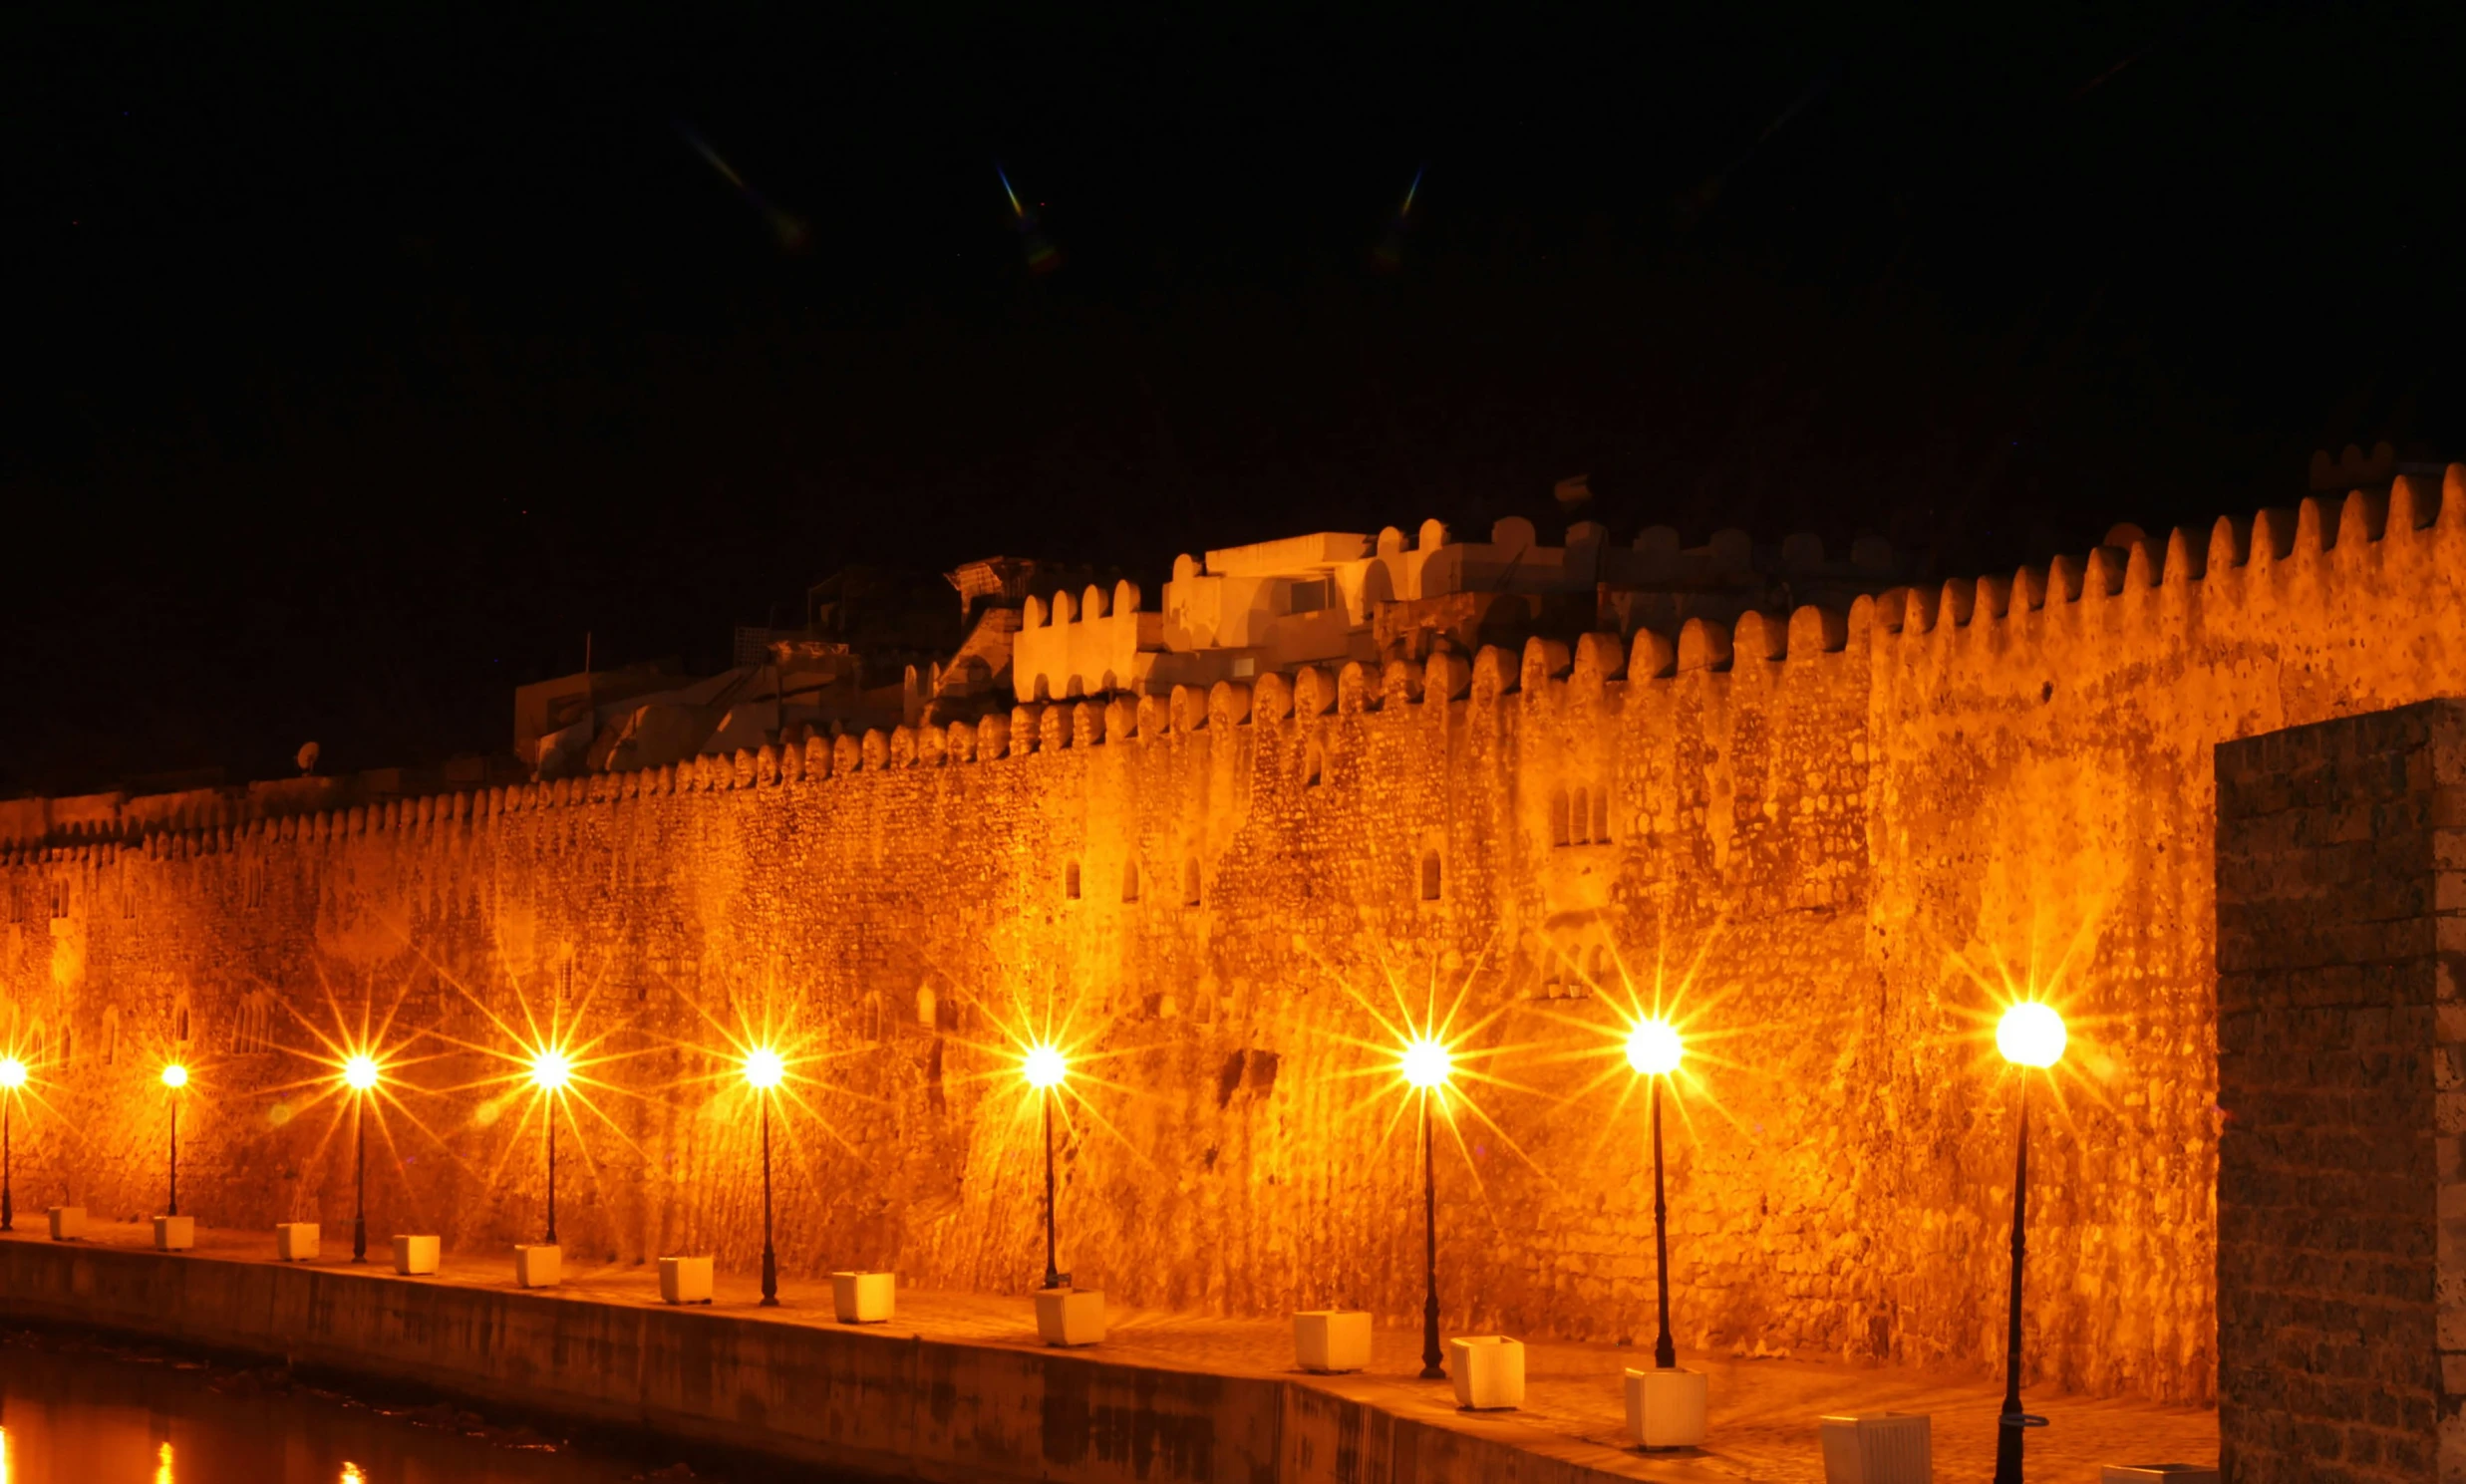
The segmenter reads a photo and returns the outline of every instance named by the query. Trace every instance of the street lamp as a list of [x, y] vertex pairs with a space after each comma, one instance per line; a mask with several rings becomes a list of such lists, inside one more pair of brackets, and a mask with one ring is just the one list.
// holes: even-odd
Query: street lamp
[[2019, 1110], [2013, 1207], [2007, 1340], [2007, 1384], [1999, 1430], [1995, 1484], [2022, 1484], [2023, 1440], [2027, 1427], [2045, 1425], [2045, 1419], [2022, 1412], [2020, 1397], [2020, 1351], [2022, 1339], [2022, 1280], [2025, 1251], [2028, 1134], [2027, 1093], [2030, 1070], [2053, 1068], [2064, 1052], [2067, 1037], [2062, 1018], [2050, 1005], [2025, 1001], [2013, 1004], [2003, 1016], [1997, 1030], [1997, 1046], [2004, 1058], [2020, 1070]]
[[559, 1098], [571, 1075], [571, 1060], [561, 1048], [547, 1047], [536, 1052], [528, 1065], [531, 1081], [545, 1094], [547, 1200], [544, 1246], [553, 1247], [557, 1245], [555, 1192], [556, 1170], [556, 1118]]
[[9, 1115], [29, 1075], [24, 1063], [15, 1056], [0, 1057], [0, 1232], [13, 1231], [13, 1202]]
[[772, 1186], [770, 1123], [771, 1096], [784, 1076], [784, 1064], [778, 1053], [768, 1047], [757, 1047], [746, 1055], [743, 1066], [745, 1078], [756, 1090], [761, 1112], [764, 1219], [764, 1246], [762, 1262], [762, 1307], [776, 1307], [776, 1265], [772, 1228]]
[[1425, 1282], [1423, 1379], [1443, 1379], [1447, 1377], [1439, 1335], [1439, 1303], [1437, 1295], [1434, 1176], [1431, 1101], [1447, 1083], [1452, 1069], [1452, 1056], [1443, 1042], [1427, 1036], [1409, 1041], [1400, 1058], [1400, 1070], [1406, 1082], [1419, 1091], [1420, 1139], [1425, 1201]]
[[1045, 1157], [1045, 1212], [1047, 1263], [1044, 1286], [1048, 1291], [1068, 1286], [1069, 1276], [1058, 1271], [1055, 1210], [1056, 1196], [1053, 1145], [1053, 1091], [1067, 1079], [1068, 1063], [1063, 1051], [1050, 1043], [1032, 1044], [1023, 1059], [1022, 1070], [1027, 1081], [1038, 1090], [1042, 1104]]
[[1670, 1321], [1662, 1099], [1664, 1081], [1678, 1069], [1684, 1057], [1684, 1042], [1675, 1026], [1655, 1017], [1637, 1022], [1626, 1043], [1626, 1056], [1634, 1072], [1650, 1078], [1649, 1092], [1654, 1172], [1654, 1196], [1659, 1324], [1654, 1362], [1661, 1369], [1675, 1368], [1677, 1362]]
[[343, 1079], [353, 1094], [355, 1130], [355, 1217], [353, 1237], [353, 1263], [366, 1263], [367, 1240], [365, 1214], [365, 1124], [367, 1096], [378, 1084], [381, 1074], [379, 1065], [373, 1057], [364, 1052], [348, 1057], [342, 1072]]
[[163, 1065], [159, 1075], [161, 1081], [169, 1091], [169, 1146], [167, 1215], [176, 1216], [177, 1113], [180, 1092], [188, 1081], [188, 1071], [181, 1063], [174, 1062]]

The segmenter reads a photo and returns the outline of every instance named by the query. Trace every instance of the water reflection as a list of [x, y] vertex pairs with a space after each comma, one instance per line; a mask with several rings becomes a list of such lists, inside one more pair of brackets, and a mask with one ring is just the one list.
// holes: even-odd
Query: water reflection
[[[278, 1372], [233, 1370], [25, 1336], [0, 1336], [0, 1484], [629, 1484], [647, 1473], [643, 1456], [621, 1459], [560, 1448], [529, 1433], [496, 1430], [447, 1406], [384, 1410], [291, 1383]], [[709, 1479], [680, 1469], [656, 1478]]]

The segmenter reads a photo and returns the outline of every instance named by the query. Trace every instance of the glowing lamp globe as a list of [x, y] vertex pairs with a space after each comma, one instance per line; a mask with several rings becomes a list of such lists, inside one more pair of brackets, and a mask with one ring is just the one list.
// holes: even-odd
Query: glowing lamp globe
[[1416, 1039], [1407, 1044], [1400, 1058], [1400, 1070], [1406, 1081], [1414, 1087], [1427, 1090], [1446, 1084], [1451, 1072], [1452, 1060], [1448, 1047], [1433, 1038]]
[[28, 1078], [27, 1069], [22, 1061], [15, 1057], [0, 1057], [0, 1088], [14, 1090], [23, 1087]]
[[784, 1062], [776, 1051], [767, 1047], [758, 1047], [746, 1055], [744, 1062], [744, 1074], [749, 1083], [757, 1088], [766, 1090], [776, 1087], [784, 1077]]
[[160, 1080], [167, 1087], [175, 1089], [184, 1087], [188, 1080], [188, 1071], [182, 1064], [172, 1063], [164, 1066], [160, 1073]]
[[2017, 1065], [2048, 1069], [2061, 1059], [2066, 1045], [2067, 1033], [2061, 1016], [2050, 1006], [2037, 1002], [2021, 1002], [2010, 1007], [2001, 1019], [1997, 1032], [1997, 1048], [2006, 1060]]
[[1649, 1075], [1665, 1075], [1676, 1071], [1684, 1058], [1684, 1043], [1678, 1030], [1666, 1021], [1649, 1018], [1636, 1024], [1626, 1043], [1626, 1055], [1632, 1068], [1639, 1073]]
[[539, 1051], [530, 1062], [530, 1077], [537, 1086], [548, 1091], [560, 1091], [568, 1082], [571, 1072], [570, 1060], [562, 1050], [553, 1048]]
[[364, 1092], [374, 1087], [380, 1079], [380, 1069], [374, 1058], [364, 1053], [350, 1056], [343, 1067], [343, 1077], [347, 1085], [354, 1090]]
[[1023, 1074], [1032, 1085], [1043, 1090], [1061, 1084], [1067, 1073], [1067, 1061], [1061, 1049], [1047, 1044], [1038, 1044], [1029, 1049], [1022, 1062]]

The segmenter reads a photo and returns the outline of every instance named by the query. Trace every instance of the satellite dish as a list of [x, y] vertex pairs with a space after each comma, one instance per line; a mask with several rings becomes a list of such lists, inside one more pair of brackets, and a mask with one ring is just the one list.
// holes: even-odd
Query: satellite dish
[[297, 751], [296, 762], [302, 773], [313, 773], [320, 756], [320, 746], [317, 742], [311, 741], [304, 743]]

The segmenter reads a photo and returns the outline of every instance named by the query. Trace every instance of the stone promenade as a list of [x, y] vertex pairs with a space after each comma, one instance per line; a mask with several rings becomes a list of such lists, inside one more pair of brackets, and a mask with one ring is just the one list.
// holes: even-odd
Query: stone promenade
[[[1981, 1376], [1803, 1358], [1748, 1360], [1693, 1353], [1682, 1359], [1710, 1373], [1711, 1436], [1700, 1455], [1648, 1457], [1622, 1445], [1621, 1369], [1649, 1359], [1649, 1350], [1549, 1341], [1529, 1345], [1527, 1405], [1511, 1414], [1458, 1412], [1447, 1383], [1419, 1381], [1417, 1333], [1380, 1331], [1371, 1371], [1345, 1377], [1311, 1377], [1294, 1371], [1288, 1326], [1117, 1308], [1104, 1345], [1078, 1354], [1119, 1366], [1305, 1385], [1424, 1426], [1477, 1437], [1555, 1463], [1533, 1475], [1579, 1478], [1586, 1474], [1654, 1480], [1755, 1480], [1762, 1484], [1812, 1484], [1822, 1478], [1814, 1419], [1840, 1409], [1922, 1411], [1932, 1413], [1939, 1478], [1985, 1478], [1991, 1470], [2000, 1387]], [[2071, 1397], [2040, 1389], [2027, 1402], [2052, 1423], [2030, 1438], [2030, 1476], [2037, 1481], [2094, 1481], [2100, 1463], [2169, 1461], [2215, 1464], [2218, 1437], [2215, 1411], [2124, 1400]], [[865, 1335], [1031, 1356], [1051, 1353], [1037, 1341], [1029, 1299], [910, 1290], [900, 1295], [896, 1320]], [[271, 1234], [202, 1229], [191, 1254], [153, 1255], [150, 1224], [96, 1223], [85, 1246], [170, 1265], [236, 1265], [349, 1273], [347, 1228], [330, 1229], [316, 1265], [277, 1264]], [[847, 1334], [831, 1319], [827, 1286], [800, 1281], [783, 1285], [783, 1308], [762, 1311], [750, 1276], [722, 1275], [714, 1305], [693, 1314]], [[569, 1256], [566, 1283], [525, 1300], [620, 1310], [660, 1310], [655, 1268], [575, 1266]], [[511, 1255], [449, 1254], [439, 1276], [413, 1279], [393, 1276], [380, 1247], [360, 1274], [379, 1285], [511, 1293]], [[61, 1252], [38, 1232], [21, 1231], [0, 1246], [35, 1245]], [[16, 1294], [3, 1294], [0, 1306], [25, 1312]]]

